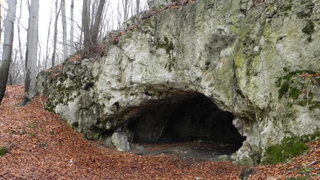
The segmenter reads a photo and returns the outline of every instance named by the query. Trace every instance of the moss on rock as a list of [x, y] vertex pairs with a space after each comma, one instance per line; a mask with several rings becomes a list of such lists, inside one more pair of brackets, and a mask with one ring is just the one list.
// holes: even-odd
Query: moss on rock
[[319, 107], [320, 102], [316, 101], [313, 101], [314, 93], [315, 92], [312, 92], [310, 87], [315, 85], [320, 87], [319, 83], [315, 83], [319, 78], [318, 77], [314, 78], [314, 81], [309, 80], [301, 77], [300, 75], [303, 74], [315, 74], [315, 72], [314, 71], [306, 70], [300, 70], [296, 71], [288, 72], [288, 73], [282, 77], [278, 78], [276, 82], [276, 87], [278, 87], [278, 99], [282, 99], [285, 96], [290, 99], [292, 99], [290, 106], [294, 104], [298, 105], [303, 106], [309, 105], [309, 109], [313, 109]]
[[282, 142], [281, 144], [268, 147], [266, 150], [265, 156], [262, 164], [265, 165], [279, 163], [283, 163], [292, 158], [307, 151], [308, 150], [308, 146], [303, 143], [299, 138], [295, 137], [291, 138], [285, 138]]
[[314, 141], [320, 140], [320, 131], [317, 131], [312, 134], [306, 135], [301, 136], [300, 138], [302, 142], [306, 143]]
[[315, 4], [311, 1], [313, 0], [302, 0], [301, 3], [302, 6], [304, 6], [300, 9], [303, 9], [297, 12], [297, 17], [301, 19], [306, 18], [307, 18], [311, 17], [313, 10], [313, 9], [315, 6]]
[[288, 91], [290, 87], [290, 85], [288, 81], [285, 81], [281, 83], [278, 93], [278, 98], [281, 99]]
[[315, 31], [315, 26], [313, 22], [312, 21], [308, 21], [306, 25], [302, 30], [302, 32], [306, 34], [306, 35], [310, 35], [314, 33]]
[[301, 92], [300, 90], [294, 87], [290, 87], [289, 90], [289, 98], [296, 99], [300, 96]]

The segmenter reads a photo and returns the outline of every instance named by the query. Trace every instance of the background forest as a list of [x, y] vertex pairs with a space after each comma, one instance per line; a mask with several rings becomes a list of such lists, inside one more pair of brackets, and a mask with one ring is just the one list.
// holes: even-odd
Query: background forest
[[[86, 3], [87, 14], [85, 18], [93, 26], [92, 22], [96, 22], [100, 25], [91, 28], [99, 33], [97, 39], [100, 44], [108, 31], [120, 29], [122, 23], [128, 19], [133, 15], [148, 8], [146, 0], [121, 0], [115, 1], [107, 0], [103, 1], [93, 0], [76, 1], [72, 0], [50, 0], [48, 1], [39, 1], [39, 21], [38, 40], [37, 45], [38, 49], [36, 57], [36, 71], [37, 73], [44, 69], [47, 69], [64, 61], [68, 56], [76, 53], [83, 49], [84, 36], [84, 27], [82, 23], [83, 7], [83, 3]], [[33, 1], [29, 0], [16, 0], [16, 11], [14, 17], [14, 36], [12, 50], [12, 60], [10, 64], [10, 68], [8, 78], [8, 84], [11, 85], [24, 83], [25, 73], [28, 28], [29, 12]], [[5, 18], [10, 11], [7, 3], [14, 3], [14, 0], [1, 1], [1, 47], [3, 48], [4, 35], [5, 31], [4, 24]], [[95, 19], [99, 8], [102, 10], [101, 19], [98, 23]], [[2, 62], [3, 56], [2, 48], [0, 54], [0, 62]], [[102, 5], [100, 2], [104, 2]]]

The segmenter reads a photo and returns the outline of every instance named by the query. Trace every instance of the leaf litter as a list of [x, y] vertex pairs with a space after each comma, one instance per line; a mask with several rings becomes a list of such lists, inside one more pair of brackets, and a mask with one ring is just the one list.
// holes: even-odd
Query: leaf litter
[[82, 134], [76, 132], [56, 114], [44, 110], [43, 106], [46, 100], [44, 97], [36, 96], [32, 103], [26, 106], [18, 108], [17, 107], [23, 97], [24, 89], [24, 85], [16, 85], [12, 86], [7, 86], [6, 94], [0, 106], [0, 146], [7, 148], [9, 152], [0, 158], [0, 179], [115, 179], [119, 180], [130, 179], [215, 179], [220, 180], [239, 179], [242, 170], [252, 168], [254, 173], [248, 179], [284, 179], [290, 177], [307, 177], [307, 179], [320, 179], [320, 142], [316, 141], [308, 144], [309, 150], [307, 154], [298, 156], [292, 159], [289, 163], [266, 166], [239, 166], [235, 165], [231, 162], [217, 162], [213, 161], [197, 162], [187, 162], [166, 154], [150, 155], [143, 155], [143, 156], [128, 152], [119, 152], [113, 148], [107, 148], [100, 143], [87, 140], [82, 137]]

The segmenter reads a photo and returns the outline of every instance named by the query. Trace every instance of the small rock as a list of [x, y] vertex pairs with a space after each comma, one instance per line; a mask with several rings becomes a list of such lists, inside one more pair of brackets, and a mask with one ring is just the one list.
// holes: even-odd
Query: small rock
[[113, 146], [112, 139], [112, 137], [110, 136], [108, 137], [107, 137], [105, 141], [107, 147], [108, 146]]
[[241, 173], [240, 176], [240, 180], [247, 180], [251, 175], [254, 171], [254, 169], [250, 168], [251, 169], [243, 168]]
[[128, 142], [128, 138], [129, 138], [128, 134], [124, 132], [116, 132], [114, 133], [113, 133], [112, 137], [112, 141], [113, 145], [118, 149], [116, 150], [123, 151], [128, 151], [132, 148], [130, 148], [130, 143]]
[[142, 155], [147, 154], [147, 150], [141, 145], [137, 144], [135, 144], [132, 151], [136, 154]]
[[218, 160], [221, 161], [229, 161], [230, 159], [228, 155], [220, 155], [219, 157], [218, 155]]

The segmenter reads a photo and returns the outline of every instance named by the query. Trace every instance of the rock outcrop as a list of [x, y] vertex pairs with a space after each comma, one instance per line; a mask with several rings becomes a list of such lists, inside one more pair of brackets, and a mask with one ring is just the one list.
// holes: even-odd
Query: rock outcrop
[[[287, 148], [283, 143], [289, 143], [294, 147], [299, 148], [300, 143], [316, 139], [320, 126], [320, 84], [319, 71], [320, 41], [319, 20], [320, 16], [319, 1], [313, 0], [267, 0], [263, 1], [241, 0], [227, 0], [221, 1], [205, 0], [187, 1], [181, 6], [171, 6], [167, 9], [162, 3], [160, 9], [146, 18], [138, 19], [132, 18], [130, 22], [135, 22], [134, 27], [119, 37], [119, 41], [108, 47], [102, 59], [68, 60], [60, 66], [41, 72], [38, 77], [37, 86], [40, 94], [47, 96], [46, 108], [58, 114], [76, 130], [83, 133], [88, 139], [102, 140], [110, 136], [115, 132], [133, 132], [135, 139], [148, 142], [169, 141], [176, 137], [185, 138], [211, 138], [216, 137], [226, 142], [234, 137], [243, 145], [232, 157], [236, 163], [251, 165], [261, 162], [268, 163], [270, 159], [282, 157], [283, 150], [277, 151], [279, 147]], [[199, 98], [207, 99], [214, 104], [207, 106], [193, 106]], [[232, 130], [232, 122], [239, 132]], [[186, 133], [193, 136], [186, 137]], [[196, 109], [195, 113], [189, 112]], [[163, 4], [169, 1], [163, 0]]]

